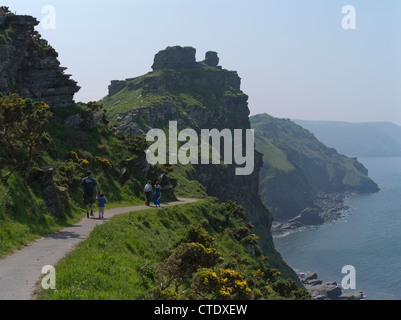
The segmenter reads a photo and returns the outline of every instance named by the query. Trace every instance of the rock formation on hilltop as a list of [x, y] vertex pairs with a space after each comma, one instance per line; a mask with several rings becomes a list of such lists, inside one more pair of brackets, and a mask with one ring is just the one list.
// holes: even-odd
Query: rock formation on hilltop
[[196, 50], [191, 47], [181, 47], [177, 46], [175, 47], [169, 47], [165, 50], [163, 50], [156, 54], [154, 59], [154, 63], [152, 67], [153, 71], [166, 69], [187, 68], [194, 68], [197, 66], [195, 54], [196, 54]]
[[[218, 54], [212, 51], [207, 52], [204, 61], [197, 63], [195, 57], [196, 49], [188, 47], [184, 48], [176, 46], [167, 48], [156, 54], [153, 66], [154, 71], [139, 77], [123, 80], [114, 80], [109, 87], [109, 95], [100, 101], [107, 110], [110, 119], [120, 131], [133, 137], [137, 135], [145, 135], [151, 129], [167, 129], [170, 121], [177, 121], [179, 131], [188, 128], [194, 129], [199, 135], [201, 129], [243, 129], [252, 129], [249, 119], [248, 96], [241, 91], [241, 80], [236, 71], [228, 71], [218, 66], [219, 61]], [[272, 264], [279, 264], [281, 271], [287, 270], [287, 275], [294, 275], [293, 271], [289, 269], [275, 251], [270, 231], [272, 221], [270, 212], [264, 204], [259, 195], [259, 173], [262, 166], [262, 155], [255, 151], [254, 156], [254, 172], [248, 176], [237, 176], [235, 170], [238, 165], [207, 165], [195, 164], [189, 174], [189, 179], [199, 181], [205, 188], [208, 195], [214, 196], [223, 201], [235, 201], [244, 207], [249, 218], [255, 227], [255, 232], [260, 238], [260, 244], [263, 249], [272, 260]]]
[[0, 12], [0, 92], [6, 94], [13, 93], [17, 93], [24, 97], [39, 101], [44, 101], [52, 107], [62, 107], [70, 105], [74, 103], [73, 96], [80, 89], [75, 81], [71, 80], [69, 75], [64, 73], [66, 68], [60, 67], [60, 63], [57, 58], [58, 54], [33, 28], [39, 24], [36, 18], [29, 16], [15, 15], [9, 12], [3, 6]]
[[[113, 81], [109, 89], [109, 96], [101, 101], [108, 110], [109, 114], [116, 115], [116, 123], [120, 131], [131, 136], [144, 135], [152, 128], [165, 128], [170, 121], [177, 121], [179, 130], [191, 128], [200, 133], [200, 129], [250, 129], [248, 101], [248, 97], [240, 90], [241, 80], [236, 72], [221, 69], [206, 64], [216, 65], [218, 61], [217, 53], [207, 53], [205, 62], [196, 62], [195, 58], [196, 50], [190, 47], [181, 47], [175, 46], [159, 52], [155, 57], [153, 67], [155, 71], [140, 77], [121, 81]], [[235, 200], [242, 204], [251, 215], [255, 210], [255, 202], [253, 196], [258, 198], [258, 174], [261, 164], [261, 157], [257, 153], [254, 173], [248, 177], [237, 177], [233, 171], [234, 167], [229, 166], [224, 171], [219, 167], [207, 165], [197, 165], [194, 178], [206, 186], [210, 194], [225, 200]]]

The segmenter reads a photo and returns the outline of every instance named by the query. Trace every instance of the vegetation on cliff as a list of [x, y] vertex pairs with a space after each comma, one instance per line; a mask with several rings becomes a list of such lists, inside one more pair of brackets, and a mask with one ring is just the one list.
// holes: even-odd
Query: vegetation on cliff
[[278, 270], [271, 267], [269, 259], [257, 248], [258, 238], [252, 232], [253, 225], [244, 222], [245, 214], [244, 209], [234, 203], [221, 203], [210, 198], [197, 203], [157, 210], [149, 210], [116, 216], [110, 222], [96, 227], [90, 237], [57, 265], [57, 291], [38, 291], [39, 299], [72, 300], [88, 299], [93, 300], [127, 300], [154, 299], [171, 300], [204, 299], [212, 300], [255, 299], [309, 299], [310, 296], [305, 289], [299, 287], [291, 280], [283, 280]]
[[[109, 238], [97, 237], [100, 227], [83, 246], [104, 248], [108, 245], [115, 249], [101, 256], [99, 251], [90, 258], [91, 250], [77, 252], [79, 265], [91, 262], [103, 268], [100, 282], [91, 273], [82, 281], [78, 269], [69, 267], [76, 263], [68, 259], [66, 276], [75, 284], [67, 284], [69, 290], [63, 298], [71, 297], [71, 291], [88, 284], [91, 289], [80, 297], [90, 297], [96, 292], [107, 292], [110, 285], [103, 278], [114, 272], [122, 275], [127, 284], [137, 284], [140, 277], [139, 292], [134, 293], [119, 281], [115, 282], [126, 290], [125, 298], [238, 298], [308, 298], [304, 291], [299, 291], [296, 275], [284, 262], [274, 248], [270, 233], [271, 219], [270, 212], [257, 195], [259, 166], [250, 177], [235, 177], [233, 166], [190, 166], [150, 165], [146, 162], [145, 151], [148, 147], [140, 130], [124, 131], [120, 119], [113, 123], [113, 109], [109, 103], [104, 108], [96, 102], [73, 104], [70, 98], [63, 100], [69, 107], [62, 108], [50, 98], [48, 106], [41, 101], [33, 102], [27, 98], [30, 88], [19, 86], [22, 97], [7, 94], [15, 89], [6, 80], [0, 88], [5, 95], [0, 104], [4, 117], [8, 116], [7, 112], [25, 108], [40, 107], [32, 115], [38, 118], [18, 117], [5, 121], [13, 126], [14, 134], [6, 139], [7, 132], [3, 132], [9, 150], [18, 154], [21, 160], [17, 161], [7, 153], [2, 152], [0, 173], [5, 179], [1, 181], [0, 211], [0, 255], [4, 256], [44, 235], [54, 232], [69, 224], [76, 222], [83, 217], [81, 181], [89, 168], [98, 181], [100, 191], [106, 193], [110, 207], [144, 204], [143, 185], [148, 180], [162, 179], [164, 201], [175, 197], [170, 191], [176, 189], [176, 194], [202, 198], [212, 195], [220, 197], [220, 201], [207, 201], [181, 209], [149, 212], [121, 217], [123, 224], [105, 224], [105, 228], [112, 228]], [[195, 63], [193, 68], [181, 67], [171, 70], [155, 70], [152, 76], [126, 83], [134, 91], [141, 88], [142, 97], [150, 99], [149, 106], [117, 110], [129, 113], [118, 116], [131, 116], [130, 124], [145, 130], [170, 120], [180, 120], [180, 127], [249, 129], [247, 97], [240, 89], [240, 79], [236, 73], [203, 63]], [[183, 240], [184, 228], [191, 224], [202, 226], [207, 232], [207, 243]], [[21, 47], [21, 52], [26, 52], [27, 64], [42, 59], [49, 59], [54, 62], [51, 72], [62, 73], [54, 53], [32, 57], [38, 48]], [[33, 120], [36, 140], [26, 146], [23, 134], [19, 137], [15, 128], [28, 128], [28, 122]], [[126, 239], [125, 247], [132, 255], [129, 265], [118, 266], [116, 254], [121, 254], [120, 264], [128, 252], [118, 251], [119, 239]], [[243, 205], [248, 219], [246, 223], [230, 217], [231, 207], [238, 208], [237, 203]], [[143, 226], [150, 229], [144, 234], [137, 234], [142, 228], [123, 219], [142, 219]], [[146, 263], [140, 266], [138, 276], [136, 263], [140, 262], [137, 253], [144, 254], [151, 264], [145, 267]], [[7, 62], [0, 71], [6, 73], [14, 61], [7, 50]], [[191, 266], [177, 266], [184, 256], [194, 258]], [[278, 272], [271, 270], [279, 268], [285, 278], [292, 277], [295, 282], [281, 278]], [[27, 17], [25, 22], [32, 26], [36, 24], [35, 18]], [[30, 76], [40, 76], [31, 63]], [[151, 272], [155, 271], [155, 278], [145, 276], [143, 272]], [[32, 39], [36, 34], [24, 32], [23, 36]], [[62, 272], [58, 271], [58, 281], [63, 281]], [[71, 94], [77, 89], [71, 80]], [[36, 36], [39, 45], [48, 46]], [[12, 23], [21, 23], [18, 15]], [[152, 291], [156, 283], [161, 291]], [[206, 280], [215, 283], [207, 287]], [[41, 86], [41, 81], [34, 81], [35, 85]], [[163, 93], [163, 102], [157, 92]], [[99, 245], [94, 243], [99, 240], [104, 242]], [[188, 295], [179, 294], [183, 289]], [[107, 111], [111, 113], [107, 120]], [[155, 242], [148, 242], [151, 237]]]
[[[51, 111], [42, 103], [34, 103], [29, 99], [24, 99], [16, 95], [11, 95], [0, 98], [0, 121], [7, 121], [0, 132], [3, 147], [0, 154], [0, 191], [0, 256], [4, 256], [44, 235], [51, 233], [79, 220], [83, 215], [81, 182], [87, 170], [91, 170], [98, 181], [100, 190], [106, 194], [109, 200], [109, 208], [139, 204], [143, 204], [142, 188], [148, 178], [154, 179], [164, 172], [162, 167], [153, 167], [145, 175], [135, 165], [145, 158], [146, 141], [142, 139], [132, 139], [121, 134], [114, 129], [104, 124], [91, 122], [90, 130], [77, 130], [68, 126], [66, 119], [79, 115], [80, 119], [91, 118], [93, 122], [92, 110], [85, 104], [74, 105], [64, 109], [55, 109]], [[61, 214], [53, 214], [55, 205]], [[37, 108], [39, 113], [31, 112], [33, 108]], [[56, 191], [52, 194], [48, 194], [50, 188]], [[50, 176], [44, 175], [52, 168]], [[168, 192], [164, 198], [169, 199]], [[32, 125], [37, 122], [43, 125]], [[25, 137], [29, 132], [30, 138]]]
[[[109, 95], [99, 101], [106, 109], [112, 123], [122, 132], [131, 136], [144, 135], [152, 128], [168, 130], [169, 121], [177, 121], [179, 130], [190, 128], [199, 133], [201, 129], [240, 129], [244, 130], [252, 128], [249, 121], [248, 97], [240, 88], [241, 80], [237, 73], [217, 66], [218, 60], [217, 54], [206, 53], [206, 57], [215, 57], [201, 62], [195, 62], [195, 48], [169, 47], [155, 55], [154, 71], [139, 77], [123, 80], [113, 80], [109, 88]], [[236, 176], [235, 171], [236, 164], [203, 165], [199, 164], [187, 165], [175, 165], [175, 171], [168, 175], [179, 182], [176, 192], [186, 191], [186, 196], [192, 192], [202, 193], [219, 198], [222, 202], [235, 201], [244, 207], [251, 222], [256, 226], [255, 232], [260, 238], [260, 246], [266, 255], [270, 257], [273, 265], [281, 270], [286, 277], [297, 278], [294, 271], [285, 264], [275, 249], [270, 231], [272, 220], [271, 214], [259, 195], [259, 173], [262, 163], [261, 155], [256, 151], [253, 172], [250, 176]], [[187, 186], [194, 186], [192, 191]]]
[[280, 220], [284, 220], [292, 218], [308, 207], [313, 207], [318, 192], [334, 193], [355, 192], [366, 193], [378, 191], [378, 186], [369, 178], [367, 169], [355, 159], [338, 154], [335, 149], [326, 147], [323, 143], [316, 139], [314, 135], [288, 119], [277, 119], [265, 113], [251, 117], [252, 126], [255, 130], [256, 149], [262, 153], [264, 165], [260, 174], [260, 189], [262, 197], [272, 210], [275, 217]]

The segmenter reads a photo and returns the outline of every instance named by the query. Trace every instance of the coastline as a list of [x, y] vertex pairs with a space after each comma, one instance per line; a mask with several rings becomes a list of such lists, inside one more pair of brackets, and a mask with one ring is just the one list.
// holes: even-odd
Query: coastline
[[304, 274], [302, 273], [298, 275], [302, 283], [305, 288], [311, 295], [312, 299], [319, 300], [364, 300], [364, 295], [363, 291], [357, 291], [346, 293], [343, 292], [341, 285], [337, 284], [336, 282], [332, 281], [323, 282], [322, 280], [318, 279], [318, 275], [315, 273]]
[[345, 216], [345, 212], [349, 211], [350, 207], [344, 204], [346, 199], [352, 193], [329, 193], [319, 192], [314, 202], [314, 208], [308, 208], [303, 211], [296, 217], [287, 221], [273, 221], [271, 232], [273, 237], [282, 237], [294, 232], [297, 232], [309, 227], [316, 227], [323, 224], [332, 223], [341, 219]]
[[[273, 238], [282, 237], [294, 232], [300, 232], [306, 228], [317, 227], [320, 225], [333, 223], [341, 219], [346, 215], [344, 214], [352, 208], [344, 204], [346, 199], [352, 193], [326, 193], [320, 192], [314, 202], [316, 209], [315, 213], [319, 218], [315, 218], [316, 224], [303, 224], [302, 214], [288, 221], [278, 222], [273, 222], [272, 229]], [[298, 276], [303, 286], [311, 295], [314, 300], [364, 300], [364, 295], [363, 291], [357, 291], [348, 293], [344, 293], [341, 286], [333, 281], [328, 281], [324, 282], [318, 278], [318, 275], [314, 272], [307, 274], [300, 272]]]

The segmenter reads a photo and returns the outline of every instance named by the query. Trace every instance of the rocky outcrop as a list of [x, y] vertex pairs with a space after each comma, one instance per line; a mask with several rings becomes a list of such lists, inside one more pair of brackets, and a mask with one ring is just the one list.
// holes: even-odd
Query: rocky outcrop
[[109, 96], [111, 96], [115, 94], [120, 91], [127, 86], [127, 85], [126, 81], [112, 80], [110, 86], [108, 87], [109, 91]]
[[318, 225], [338, 219], [346, 208], [344, 204], [345, 196], [350, 193], [363, 193], [379, 191], [378, 185], [368, 177], [368, 170], [354, 158], [349, 158], [338, 153], [335, 149], [329, 148], [322, 143], [311, 133], [289, 119], [279, 119], [266, 114], [260, 114], [251, 117], [252, 126], [255, 130], [256, 144], [257, 150], [264, 154], [264, 164], [260, 176], [260, 189], [263, 199], [272, 211], [274, 219], [274, 231], [284, 233], [303, 226]]
[[71, 116], [65, 119], [64, 122], [66, 126], [73, 130], [86, 131], [90, 131], [96, 127], [93, 112], [88, 112], [88, 113], [84, 115], [78, 114], [80, 113]]
[[[109, 90], [109, 96], [125, 88], [132, 91], [140, 89], [142, 98], [152, 97], [160, 95], [160, 102], [148, 107], [134, 108], [124, 113], [120, 113], [117, 124], [120, 131], [133, 137], [137, 135], [145, 135], [152, 128], [166, 127], [169, 121], [177, 121], [179, 131], [189, 127], [200, 133], [200, 129], [250, 129], [248, 101], [248, 97], [240, 90], [241, 80], [237, 72], [207, 67], [217, 65], [219, 61], [217, 53], [211, 51], [206, 54], [206, 62], [195, 62], [196, 49], [189, 47], [169, 47], [155, 55], [153, 68], [158, 73], [150, 73], [144, 76], [123, 81], [113, 81]], [[192, 174], [192, 178], [201, 182], [206, 188], [209, 194], [217, 197], [224, 201], [229, 200], [235, 200], [246, 208], [250, 216], [254, 216], [256, 199], [258, 195], [258, 176], [262, 163], [260, 153], [255, 153], [255, 170], [251, 176], [235, 176], [235, 165], [228, 165], [223, 170], [221, 166], [205, 165], [195, 165], [195, 170]], [[180, 100], [180, 93], [186, 94], [186, 100]]]
[[311, 273], [307, 275], [301, 275], [300, 279], [305, 287], [311, 295], [313, 299], [320, 300], [359, 300], [363, 299], [363, 291], [357, 291], [349, 293], [343, 293], [340, 285], [333, 281], [323, 282], [319, 279], [317, 273]]
[[275, 236], [279, 236], [286, 235], [301, 228], [320, 225], [324, 223], [331, 223], [340, 219], [344, 216], [344, 213], [350, 208], [344, 203], [347, 193], [341, 194], [333, 193], [327, 194], [323, 192], [318, 192], [312, 206], [305, 209], [297, 216], [288, 220], [280, 221], [274, 221], [272, 225], [272, 234]]
[[68, 106], [74, 103], [73, 96], [80, 89], [75, 81], [70, 79], [70, 75], [63, 73], [67, 68], [60, 67], [60, 63], [57, 58], [58, 54], [34, 29], [39, 23], [36, 18], [29, 16], [24, 16], [9, 14], [1, 16], [0, 22], [0, 33], [8, 33], [7, 41], [0, 37], [0, 92], [6, 94], [13, 93], [17, 93], [26, 98], [30, 98], [37, 101], [44, 101], [52, 107], [63, 107]]
[[197, 50], [191, 47], [184, 47], [176, 46], [174, 47], [168, 47], [164, 50], [163, 50], [156, 54], [152, 68], [154, 71], [159, 70], [167, 69], [186, 68], [193, 68], [197, 67], [196, 59], [195, 55]]
[[67, 192], [67, 188], [56, 186], [54, 182], [53, 177], [55, 169], [49, 166], [45, 166], [36, 170], [35, 175], [41, 187], [44, 199], [49, 209], [56, 218], [64, 217], [64, 210], [69, 207], [69, 201]]
[[218, 66], [219, 62], [219, 58], [217, 52], [212, 51], [208, 51], [207, 53], [206, 51], [205, 60], [204, 59], [203, 63], [209, 66], [216, 67]]
[[[248, 96], [241, 91], [241, 79], [235, 71], [230, 71], [217, 67], [219, 60], [217, 53], [211, 51], [206, 54], [206, 59], [200, 63], [195, 61], [196, 50], [193, 48], [169, 47], [155, 55], [153, 67], [154, 71], [139, 77], [120, 81], [114, 80], [109, 88], [109, 96], [100, 101], [108, 111], [117, 112], [115, 123], [120, 131], [133, 137], [137, 135], [145, 135], [151, 128], [168, 128], [169, 121], [177, 121], [179, 131], [188, 128], [194, 129], [199, 135], [201, 129], [242, 129], [245, 136], [245, 129], [251, 129], [249, 118]], [[194, 169], [189, 174], [189, 178], [198, 181], [205, 187], [207, 194], [217, 197], [222, 201], [235, 201], [244, 207], [251, 222], [256, 226], [255, 231], [260, 238], [261, 246], [271, 257], [274, 253], [274, 245], [270, 234], [271, 222], [271, 214], [259, 196], [259, 172], [262, 166], [262, 158], [260, 153], [255, 152], [254, 172], [248, 176], [238, 176], [235, 171], [238, 165], [193, 165]], [[123, 110], [118, 111], [119, 105], [125, 105]], [[282, 262], [281, 267], [286, 264]]]

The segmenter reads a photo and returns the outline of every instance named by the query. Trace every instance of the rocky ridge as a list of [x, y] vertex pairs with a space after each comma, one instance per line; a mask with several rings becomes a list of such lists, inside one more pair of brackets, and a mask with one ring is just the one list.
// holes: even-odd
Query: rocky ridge
[[[204, 61], [195, 62], [196, 49], [189, 47], [182, 47], [176, 46], [167, 48], [156, 54], [152, 68], [153, 72], [134, 78], [122, 80], [113, 80], [109, 87], [109, 95], [99, 101], [106, 109], [112, 121], [118, 130], [133, 137], [137, 135], [145, 135], [151, 128], [168, 128], [169, 121], [177, 121], [179, 131], [188, 128], [194, 129], [198, 134], [203, 129], [252, 129], [249, 119], [248, 96], [241, 91], [241, 80], [237, 72], [224, 69], [218, 65], [220, 61], [217, 53], [213, 51], [206, 52]], [[255, 232], [260, 238], [260, 247], [272, 257], [275, 253], [271, 232], [271, 214], [259, 196], [259, 173], [262, 166], [262, 155], [255, 151], [254, 172], [248, 176], [239, 176], [235, 174], [236, 165], [193, 165], [194, 170], [189, 173], [189, 179], [199, 181], [205, 188], [208, 195], [217, 197], [222, 201], [235, 201], [244, 207], [250, 220], [255, 227]], [[277, 255], [276, 259], [282, 266], [286, 265]], [[290, 273], [295, 274], [291, 269]]]
[[272, 232], [273, 236], [282, 236], [300, 229], [311, 226], [318, 226], [327, 223], [332, 223], [342, 218], [345, 212], [350, 209], [344, 202], [347, 194], [339, 194], [333, 193], [327, 194], [323, 192], [319, 192], [314, 202], [314, 207], [309, 207], [305, 209], [297, 216], [287, 221], [273, 221], [272, 228]]
[[16, 93], [26, 98], [30, 98], [36, 101], [44, 101], [52, 107], [63, 107], [68, 106], [74, 103], [73, 96], [80, 88], [74, 80], [70, 79], [70, 75], [63, 73], [67, 69], [60, 66], [57, 53], [34, 29], [39, 23], [36, 18], [29, 16], [16, 15], [3, 12], [0, 16], [0, 34], [7, 35], [0, 38], [0, 92], [5, 94]]
[[[154, 71], [144, 76], [120, 81], [114, 79], [109, 87], [109, 96], [100, 101], [108, 108], [112, 102], [113, 96], [124, 89], [130, 93], [140, 89], [141, 99], [146, 101], [147, 97], [161, 96], [160, 100], [148, 106], [133, 107], [124, 112], [119, 112], [116, 121], [117, 128], [124, 133], [134, 137], [138, 135], [145, 135], [151, 128], [163, 128], [171, 121], [178, 121], [178, 131], [189, 127], [200, 133], [200, 129], [211, 129], [215, 128], [220, 130], [225, 128], [250, 129], [248, 101], [248, 97], [240, 90], [241, 80], [235, 71], [224, 70], [215, 66], [219, 60], [216, 52], [207, 52], [203, 62], [195, 62], [196, 49], [189, 47], [182, 47], [176, 46], [160, 51], [155, 57], [153, 67]], [[206, 186], [208, 193], [223, 200], [235, 200], [244, 206], [251, 215], [255, 210], [255, 202], [251, 195], [258, 197], [258, 173], [262, 164], [257, 153], [254, 173], [249, 176], [242, 177], [234, 175], [235, 166], [227, 166], [225, 170], [220, 167], [208, 165], [195, 165], [195, 171], [192, 178], [199, 181]], [[185, 95], [184, 99], [179, 100], [180, 95]]]

